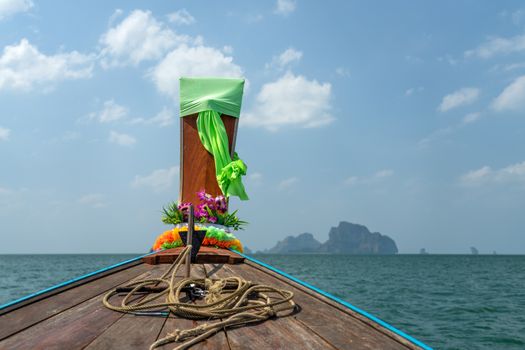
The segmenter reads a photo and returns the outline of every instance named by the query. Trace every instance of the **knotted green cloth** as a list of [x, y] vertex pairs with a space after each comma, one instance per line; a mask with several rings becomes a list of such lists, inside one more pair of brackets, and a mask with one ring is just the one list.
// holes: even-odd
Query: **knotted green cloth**
[[197, 120], [197, 127], [200, 139], [205, 149], [214, 156], [217, 180], [223, 194], [227, 196], [237, 196], [242, 200], [249, 200], [241, 180], [241, 176], [246, 175], [247, 167], [242, 160], [239, 159], [237, 153], [234, 154], [234, 159], [230, 158], [228, 138], [224, 124], [218, 112], [210, 110], [199, 112]]
[[240, 113], [244, 83], [244, 79], [209, 78], [180, 78], [180, 103], [181, 117], [198, 113], [197, 126], [200, 139], [206, 150], [212, 154], [214, 158], [218, 185], [225, 196], [237, 196], [242, 200], [248, 200], [241, 177], [246, 174], [247, 167], [235, 152], [232, 160], [230, 155], [228, 138], [224, 124], [220, 117], [221, 113], [238, 118]]
[[207, 110], [213, 110], [220, 113], [239, 118], [240, 114], [244, 83], [244, 79], [218, 78], [188, 78], [182, 77], [180, 80], [180, 113], [181, 117], [201, 112]]

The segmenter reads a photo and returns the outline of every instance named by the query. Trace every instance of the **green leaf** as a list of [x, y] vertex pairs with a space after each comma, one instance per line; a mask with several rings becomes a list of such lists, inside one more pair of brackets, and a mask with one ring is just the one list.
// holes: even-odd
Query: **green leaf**
[[178, 204], [177, 202], [173, 202], [162, 208], [162, 215], [161, 219], [163, 223], [167, 224], [171, 224], [175, 225], [182, 222], [183, 220], [183, 214], [178, 208]]

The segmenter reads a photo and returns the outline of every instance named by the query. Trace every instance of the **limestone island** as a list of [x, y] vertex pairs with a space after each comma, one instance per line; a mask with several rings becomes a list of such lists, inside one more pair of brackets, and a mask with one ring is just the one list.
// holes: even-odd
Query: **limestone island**
[[280, 241], [272, 248], [259, 252], [265, 254], [301, 254], [305, 253], [338, 254], [354, 254], [358, 255], [370, 254], [385, 255], [398, 253], [398, 249], [395, 241], [391, 238], [378, 232], [370, 232], [366, 226], [343, 221], [336, 227], [332, 227], [329, 232], [329, 239], [323, 243], [318, 242], [311, 233], [304, 233], [297, 236], [288, 236], [284, 240]]

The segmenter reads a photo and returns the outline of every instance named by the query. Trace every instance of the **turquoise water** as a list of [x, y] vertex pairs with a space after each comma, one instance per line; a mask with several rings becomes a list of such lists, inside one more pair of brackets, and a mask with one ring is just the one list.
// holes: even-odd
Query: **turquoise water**
[[[341, 298], [369, 312], [437, 349], [525, 349], [525, 256], [398, 255], [394, 256], [298, 255], [287, 256], [277, 255], [253, 255], [258, 259], [268, 263]], [[134, 255], [0, 255], [0, 304], [77, 276], [129, 258]]]
[[107, 255], [92, 254], [74, 255], [65, 254], [63, 255], [0, 255], [0, 305], [57, 284], [134, 257], [140, 254], [123, 255], [125, 254]]

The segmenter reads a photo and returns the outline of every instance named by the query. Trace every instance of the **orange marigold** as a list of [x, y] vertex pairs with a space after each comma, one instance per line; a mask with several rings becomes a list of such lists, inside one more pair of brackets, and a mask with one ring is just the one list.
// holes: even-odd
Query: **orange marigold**
[[[243, 252], [243, 247], [241, 243], [238, 239], [228, 240], [218, 240], [214, 237], [205, 237], [202, 243], [202, 246], [218, 247], [225, 249], [234, 249], [240, 252]], [[187, 231], [187, 228], [183, 227], [184, 228], [175, 228], [166, 231], [159, 235], [155, 241], [152, 248], [154, 250], [161, 250], [164, 243], [170, 243], [175, 242], [182, 239], [181, 238], [178, 232], [183, 231]], [[200, 229], [200, 226], [195, 228]]]
[[166, 243], [170, 243], [181, 239], [179, 233], [178, 234], [178, 229], [175, 228], [164, 232], [160, 235], [157, 238], [152, 248], [154, 250], [160, 250], [163, 244]]

